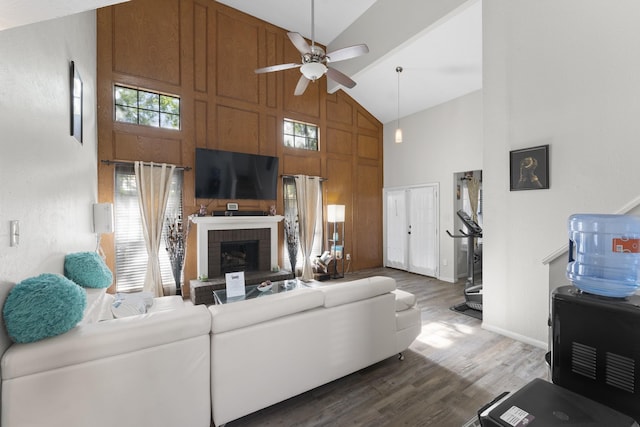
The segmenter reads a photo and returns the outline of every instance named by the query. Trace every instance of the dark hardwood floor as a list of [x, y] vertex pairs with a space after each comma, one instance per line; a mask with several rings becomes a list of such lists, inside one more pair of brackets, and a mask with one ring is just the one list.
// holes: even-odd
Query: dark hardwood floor
[[405, 361], [393, 357], [335, 381], [227, 424], [228, 427], [271, 426], [461, 426], [473, 416], [480, 407], [504, 391], [514, 391], [536, 377], [548, 379], [548, 369], [544, 360], [545, 350], [481, 329], [480, 320], [453, 311], [448, 308], [463, 301], [463, 283], [451, 284], [427, 277], [392, 269], [376, 269], [347, 275], [345, 280], [374, 275], [383, 275], [395, 278], [399, 288], [415, 294], [422, 312], [422, 332], [405, 353]]

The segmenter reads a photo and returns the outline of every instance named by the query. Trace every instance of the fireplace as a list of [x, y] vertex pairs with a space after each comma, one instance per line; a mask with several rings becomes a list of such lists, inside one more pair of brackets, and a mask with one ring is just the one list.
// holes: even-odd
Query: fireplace
[[256, 229], [212, 230], [208, 232], [208, 277], [217, 277], [229, 272], [242, 271], [248, 272], [257, 271], [271, 271], [271, 237], [269, 228]]
[[[283, 216], [208, 216], [206, 217], [191, 217], [192, 222], [197, 225], [197, 276], [206, 275], [210, 278], [222, 277], [226, 271], [221, 268], [222, 252], [223, 254], [222, 243], [240, 244], [257, 241], [257, 260], [243, 271], [271, 272], [278, 264], [278, 222], [283, 221]], [[254, 250], [246, 247], [241, 250], [252, 257]]]
[[258, 270], [259, 260], [259, 253], [258, 249], [259, 245], [257, 240], [251, 240], [253, 241], [227, 242], [221, 242], [221, 248], [220, 269], [222, 273], [226, 273], [240, 271], [251, 271]]

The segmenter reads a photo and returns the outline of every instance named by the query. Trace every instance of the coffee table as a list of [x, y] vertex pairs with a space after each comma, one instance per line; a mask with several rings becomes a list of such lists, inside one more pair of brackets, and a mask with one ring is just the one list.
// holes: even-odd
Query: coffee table
[[245, 287], [245, 294], [243, 295], [232, 297], [227, 297], [226, 289], [214, 290], [213, 291], [214, 304], [224, 304], [251, 299], [256, 298], [264, 297], [278, 293], [292, 291], [290, 290], [312, 287], [300, 280], [296, 279], [290, 279], [286, 280], [272, 282], [272, 288], [267, 291], [262, 291], [258, 290], [258, 285], [250, 285]]

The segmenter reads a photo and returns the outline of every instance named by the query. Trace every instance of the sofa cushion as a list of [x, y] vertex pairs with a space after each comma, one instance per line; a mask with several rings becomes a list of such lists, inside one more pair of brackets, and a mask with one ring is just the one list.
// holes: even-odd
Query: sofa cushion
[[332, 307], [357, 301], [383, 294], [388, 293], [396, 289], [396, 283], [394, 279], [388, 277], [378, 276], [360, 279], [329, 285], [325, 285], [318, 287], [325, 295], [324, 307]]
[[92, 288], [107, 288], [113, 283], [113, 275], [99, 254], [95, 252], [77, 252], [79, 253], [68, 254], [65, 256], [64, 269], [65, 276], [80, 286]]
[[11, 339], [16, 342], [23, 343], [38, 341], [44, 338], [62, 334], [73, 328], [82, 318], [86, 303], [86, 295], [82, 288], [63, 276], [47, 273], [39, 276], [27, 279], [15, 285], [11, 290], [4, 304], [3, 315], [7, 331]]
[[415, 306], [417, 299], [415, 295], [405, 291], [398, 289], [393, 291], [396, 297], [396, 312], [404, 311]]
[[212, 317], [212, 333], [220, 333], [237, 329], [282, 317], [322, 306], [324, 301], [323, 293], [315, 289], [297, 289], [292, 291], [241, 301], [219, 305], [214, 305], [209, 307]]

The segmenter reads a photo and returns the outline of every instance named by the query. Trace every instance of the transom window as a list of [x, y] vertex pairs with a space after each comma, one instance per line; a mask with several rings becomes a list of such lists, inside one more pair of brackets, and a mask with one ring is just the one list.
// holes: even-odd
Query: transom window
[[319, 138], [318, 126], [311, 124], [295, 121], [288, 119], [284, 119], [284, 143], [285, 147], [289, 147], [317, 151], [319, 150], [319, 146], [318, 142]]
[[179, 130], [180, 128], [180, 97], [169, 95], [124, 86], [114, 85], [115, 114], [115, 121], [154, 127]]

